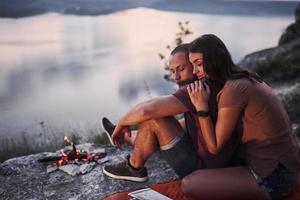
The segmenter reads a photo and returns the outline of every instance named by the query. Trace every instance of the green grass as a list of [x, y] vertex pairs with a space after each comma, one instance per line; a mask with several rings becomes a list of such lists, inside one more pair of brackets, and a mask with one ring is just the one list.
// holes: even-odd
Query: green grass
[[85, 135], [81, 135], [75, 130], [70, 131], [71, 130], [69, 127], [69, 131], [61, 130], [52, 125], [46, 124], [48, 125], [44, 125], [41, 132], [35, 135], [34, 135], [27, 131], [23, 131], [20, 137], [16, 138], [5, 138], [1, 139], [0, 144], [0, 163], [10, 158], [32, 154], [42, 152], [54, 152], [63, 148], [69, 144], [64, 141], [64, 136], [66, 135], [76, 144], [87, 143], [85, 142], [96, 144], [108, 144], [109, 140], [103, 132], [98, 126], [87, 131], [85, 131]]

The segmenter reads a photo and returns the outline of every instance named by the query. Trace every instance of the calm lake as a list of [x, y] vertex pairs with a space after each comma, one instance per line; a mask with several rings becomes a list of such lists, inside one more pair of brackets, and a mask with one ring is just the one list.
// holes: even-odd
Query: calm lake
[[138, 102], [160, 95], [170, 94], [176, 89], [175, 85], [164, 80], [164, 63], [158, 58], [158, 53], [168, 54], [166, 46], [174, 41], [178, 28], [178, 21], [190, 21], [189, 27], [193, 34], [184, 39], [187, 43], [199, 35], [206, 33], [213, 33], [219, 36], [228, 47], [236, 63], [246, 55], [255, 51], [275, 46], [281, 34], [287, 26], [294, 21], [293, 13], [289, 16], [247, 16], [209, 15], [162, 11], [143, 8], [138, 8], [101, 16], [83, 16], [63, 15], [51, 13], [37, 16], [17, 19], [0, 19], [0, 136], [0, 140], [6, 138], [20, 138], [23, 133], [28, 137], [41, 136], [43, 125], [65, 133], [76, 132], [85, 137], [99, 129], [101, 117], [106, 116], [115, 121], [131, 107]]

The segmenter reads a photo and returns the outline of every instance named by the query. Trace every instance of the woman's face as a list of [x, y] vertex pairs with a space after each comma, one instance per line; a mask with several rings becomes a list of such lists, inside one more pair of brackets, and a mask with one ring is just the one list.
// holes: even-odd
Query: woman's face
[[191, 53], [190, 51], [189, 55], [189, 59], [193, 66], [193, 74], [194, 74], [199, 78], [197, 79], [201, 79], [207, 77], [207, 76], [204, 71], [203, 66], [203, 54], [201, 53]]

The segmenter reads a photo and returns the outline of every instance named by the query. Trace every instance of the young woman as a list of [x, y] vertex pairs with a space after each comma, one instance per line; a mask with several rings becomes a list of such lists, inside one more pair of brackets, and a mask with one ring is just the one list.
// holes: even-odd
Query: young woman
[[[242, 144], [240, 150], [241, 158], [245, 161], [246, 166], [227, 168], [200, 170], [193, 173], [183, 179], [182, 184], [183, 191], [188, 195], [196, 199], [280, 199], [286, 196], [292, 192], [297, 182], [297, 177], [296, 172], [300, 171], [300, 152], [296, 137], [292, 132], [288, 116], [283, 106], [271, 89], [259, 76], [253, 73], [243, 70], [234, 64], [226, 47], [222, 41], [215, 35], [209, 34], [200, 37], [193, 41], [190, 48], [189, 58], [194, 68], [194, 72], [200, 80], [193, 83], [188, 86], [188, 90], [190, 98], [195, 107], [198, 112], [198, 119], [207, 148], [212, 154], [218, 154], [221, 150], [240, 123], [242, 126]], [[223, 88], [219, 93], [217, 97], [218, 105], [218, 116], [216, 125], [214, 127], [209, 114], [208, 100], [210, 95], [210, 88], [203, 82], [203, 78], [216, 80], [224, 84]]]

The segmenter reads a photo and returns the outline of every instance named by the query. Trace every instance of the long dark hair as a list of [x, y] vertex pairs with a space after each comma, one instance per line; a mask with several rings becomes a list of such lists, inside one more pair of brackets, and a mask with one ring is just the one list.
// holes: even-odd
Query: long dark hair
[[262, 82], [262, 79], [255, 73], [242, 69], [236, 65], [234, 63], [228, 50], [223, 42], [216, 36], [212, 34], [206, 34], [197, 38], [191, 43], [189, 51], [192, 53], [203, 53], [203, 67], [204, 71], [208, 76], [211, 79], [224, 83], [228, 80], [233, 79], [247, 78], [251, 80], [251, 81], [255, 81]]

